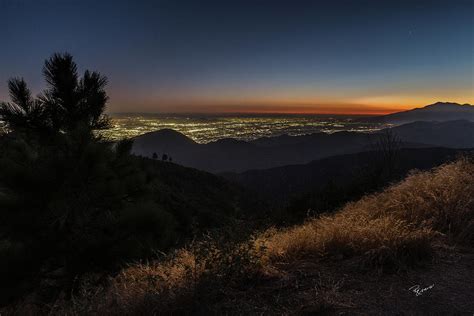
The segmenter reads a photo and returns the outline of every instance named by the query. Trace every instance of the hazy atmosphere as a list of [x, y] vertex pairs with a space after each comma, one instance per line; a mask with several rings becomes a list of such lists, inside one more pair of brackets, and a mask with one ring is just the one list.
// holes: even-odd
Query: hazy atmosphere
[[0, 34], [4, 48], [0, 52], [0, 100], [8, 96], [6, 81], [10, 76], [24, 76], [35, 93], [43, 87], [38, 69], [51, 50], [71, 53], [90, 69], [102, 72], [109, 78], [110, 112], [225, 112], [381, 114], [443, 101], [473, 104], [473, 2], [469, 0], [447, 1], [354, 1], [346, 0], [324, 1], [208, 1], [144, 1], [0, 0]]

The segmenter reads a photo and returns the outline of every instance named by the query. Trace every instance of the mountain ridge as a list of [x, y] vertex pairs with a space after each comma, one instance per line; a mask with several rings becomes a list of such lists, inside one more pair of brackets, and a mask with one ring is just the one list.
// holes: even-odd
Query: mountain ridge
[[[153, 153], [166, 154], [173, 157], [173, 161], [186, 166], [215, 173], [226, 172], [240, 172], [253, 169], [263, 169], [294, 164], [304, 164], [319, 159], [331, 156], [361, 152], [371, 150], [383, 130], [375, 133], [345, 132], [338, 132], [330, 134], [320, 132], [301, 136], [280, 136], [272, 138], [262, 138], [250, 141], [245, 141], [228, 138], [205, 144], [199, 144], [179, 132], [173, 131], [148, 133], [134, 138], [133, 153], [140, 156], [152, 157]], [[418, 121], [390, 128], [393, 132], [399, 136], [402, 142], [402, 147], [409, 148], [432, 147], [467, 148], [474, 147], [474, 122], [466, 120], [457, 120], [441, 122]]]
[[[317, 191], [329, 183], [337, 184], [340, 189], [345, 185], [351, 184], [354, 179], [358, 179], [380, 159], [377, 152], [372, 151], [326, 157], [312, 161], [306, 164], [281, 166], [262, 170], [250, 170], [240, 173], [222, 173], [221, 175], [227, 179], [258, 193], [264, 199], [271, 200], [274, 205], [280, 206], [285, 204], [295, 197], [313, 191]], [[473, 153], [474, 149], [458, 149], [438, 147], [429, 147], [427, 148], [401, 148], [398, 154], [398, 171], [400, 175], [404, 175], [413, 169], [426, 170], [455, 159], [458, 155], [467, 152]]]
[[420, 108], [416, 108], [409, 110], [371, 118], [370, 121], [383, 123], [402, 124], [410, 123], [416, 121], [444, 121], [459, 120], [463, 119], [467, 120], [474, 121], [474, 105], [468, 104], [469, 103], [462, 104], [451, 102], [437, 102]]

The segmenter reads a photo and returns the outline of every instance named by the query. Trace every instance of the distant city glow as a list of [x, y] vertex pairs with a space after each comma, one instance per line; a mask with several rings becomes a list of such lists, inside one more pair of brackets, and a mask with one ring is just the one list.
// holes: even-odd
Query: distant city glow
[[103, 136], [112, 140], [134, 137], [145, 133], [167, 128], [177, 130], [199, 143], [206, 143], [225, 138], [234, 138], [242, 140], [250, 140], [262, 137], [275, 136], [286, 134], [294, 136], [319, 132], [332, 133], [341, 131], [374, 132], [386, 126], [382, 124], [369, 122], [364, 117], [339, 115], [235, 115], [220, 116], [186, 115], [173, 116], [165, 115], [140, 115], [134, 114], [128, 115], [112, 115], [112, 128], [102, 132]]

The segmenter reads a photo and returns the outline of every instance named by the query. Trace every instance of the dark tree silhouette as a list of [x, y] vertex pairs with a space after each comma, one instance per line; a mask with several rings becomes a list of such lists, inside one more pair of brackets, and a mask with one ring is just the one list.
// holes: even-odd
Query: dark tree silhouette
[[[109, 126], [104, 114], [107, 98], [105, 90], [107, 80], [98, 73], [86, 71], [82, 77], [78, 76], [76, 65], [69, 54], [55, 54], [45, 62], [43, 73], [48, 86], [37, 98], [33, 98], [23, 79], [14, 78], [9, 81], [11, 101], [0, 103], [0, 119], [6, 123], [7, 134], [0, 136], [0, 249], [0, 278], [5, 286], [0, 289], [0, 303], [15, 293], [16, 286], [25, 278], [39, 280], [42, 273], [56, 269], [65, 270], [66, 278], [71, 278], [95, 267], [113, 265], [131, 258], [151, 255], [152, 249], [159, 249], [169, 246], [174, 240], [170, 237], [174, 234], [173, 217], [166, 211], [162, 210], [153, 196], [153, 183], [157, 178], [143, 162], [130, 154], [132, 141], [126, 140], [113, 144], [104, 141], [92, 131]], [[3, 250], [4, 242], [8, 240], [7, 251]]]
[[46, 127], [46, 112], [40, 101], [33, 99], [25, 81], [21, 78], [13, 78], [8, 81], [8, 85], [11, 102], [4, 102], [0, 103], [0, 117], [5, 123], [9, 129], [14, 130], [37, 129], [42, 129]]
[[50, 59], [46, 60], [43, 71], [48, 87], [40, 98], [51, 120], [52, 127], [54, 131], [66, 131], [75, 129], [79, 126], [90, 129], [100, 129], [108, 127], [109, 122], [107, 117], [103, 114], [108, 98], [104, 89], [107, 83], [106, 77], [97, 72], [91, 72], [86, 70], [82, 78], [78, 78], [77, 67], [71, 55], [67, 54], [54, 54]]
[[[132, 140], [123, 140], [114, 144], [95, 136], [94, 129], [107, 127], [107, 119], [104, 113], [107, 97], [105, 90], [106, 80], [101, 74], [86, 71], [83, 77], [79, 78], [76, 65], [69, 54], [56, 54], [45, 62], [44, 73], [48, 88], [38, 97], [34, 99], [23, 79], [13, 79], [8, 82], [12, 101], [0, 104], [0, 119], [6, 122], [6, 133], [0, 135], [0, 281], [0, 305], [16, 300], [27, 291], [34, 290], [49, 303], [54, 303], [61, 293], [74, 293], [74, 287], [82, 284], [81, 275], [94, 271], [116, 270], [121, 264], [153, 257], [160, 251], [176, 245], [178, 240], [190, 238], [195, 226], [205, 228], [218, 227], [238, 213], [233, 197], [241, 191], [223, 186], [221, 180], [171, 166], [166, 168], [147, 159], [131, 155]], [[49, 283], [52, 274], [58, 287], [42, 286]], [[203, 197], [203, 192], [212, 192], [214, 197], [210, 200]], [[165, 153], [162, 158], [166, 161], [169, 157]]]
[[22, 130], [42, 131], [47, 130], [54, 133], [68, 133], [79, 128], [89, 131], [109, 127], [109, 121], [104, 112], [108, 98], [105, 91], [107, 81], [106, 77], [97, 72], [85, 71], [84, 75], [80, 78], [77, 71], [77, 66], [69, 53], [55, 54], [45, 62], [43, 73], [48, 87], [40, 94], [38, 98], [34, 99], [24, 80], [20, 78], [12, 78], [8, 84], [11, 98], [11, 102], [4, 102], [0, 104], [0, 117], [5, 123], [8, 129], [15, 131]]
[[402, 142], [399, 136], [390, 128], [387, 128], [375, 134], [370, 134], [368, 141], [371, 143], [370, 150], [371, 159], [370, 163], [363, 168], [358, 170], [354, 178], [357, 178], [360, 183], [356, 184], [363, 194], [367, 194], [377, 189], [379, 189], [393, 181], [397, 180], [400, 175], [400, 165]]
[[380, 166], [381, 171], [385, 177], [390, 179], [396, 172], [398, 165], [399, 156], [402, 142], [398, 136], [390, 128], [383, 130], [381, 134], [379, 134], [377, 140], [374, 145], [374, 150], [376, 154], [376, 161]]
[[156, 160], [157, 158], [158, 160], [158, 156], [156, 152], [154, 152], [152, 156], [152, 158]]
[[168, 155], [167, 154], [163, 154], [162, 157], [162, 161], [167, 161], [168, 159]]

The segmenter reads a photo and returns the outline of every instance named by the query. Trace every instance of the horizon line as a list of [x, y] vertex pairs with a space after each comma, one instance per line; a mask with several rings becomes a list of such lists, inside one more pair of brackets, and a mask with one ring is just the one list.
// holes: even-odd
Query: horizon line
[[209, 115], [213, 116], [232, 115], [318, 115], [356, 116], [381, 116], [423, 108], [427, 106], [439, 103], [454, 103], [463, 106], [472, 104], [468, 103], [462, 103], [446, 101], [438, 101], [427, 105], [395, 108], [396, 107], [386, 108], [370, 108], [351, 111], [349, 107], [337, 109], [322, 108], [318, 109], [310, 106], [301, 106], [294, 108], [279, 106], [268, 107], [264, 106], [259, 108], [257, 107], [245, 109], [235, 109], [235, 106], [214, 106], [193, 110], [183, 108], [174, 110], [169, 109], [166, 105], [162, 111], [157, 110], [121, 111], [107, 111], [107, 114], [114, 115], [135, 114], [158, 115]]
[[377, 114], [371, 113], [339, 113], [317, 112], [258, 112], [254, 111], [234, 112], [208, 112], [204, 111], [200, 112], [164, 112], [142, 111], [116, 111], [107, 113], [108, 115], [129, 114], [134, 114], [165, 115], [228, 115], [321, 115], [354, 116], [382, 116], [393, 113], [397, 113], [401, 111], [396, 112], [378, 113]]

